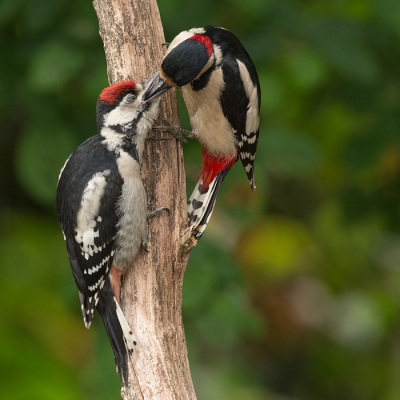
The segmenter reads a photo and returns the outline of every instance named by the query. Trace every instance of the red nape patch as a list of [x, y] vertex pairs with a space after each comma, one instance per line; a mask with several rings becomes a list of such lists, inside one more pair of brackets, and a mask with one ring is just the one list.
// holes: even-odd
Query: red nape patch
[[196, 40], [204, 44], [207, 50], [208, 56], [210, 57], [213, 52], [213, 45], [211, 39], [206, 36], [198, 34], [195, 35], [189, 38], [191, 40]]
[[235, 153], [231, 158], [220, 158], [210, 155], [203, 147], [202, 154], [202, 166], [199, 178], [201, 178], [203, 182], [203, 188], [208, 187], [211, 182], [216, 175], [220, 172], [225, 169], [230, 169], [236, 161], [237, 157]]
[[122, 93], [126, 93], [130, 92], [134, 90], [136, 86], [135, 82], [131, 80], [126, 80], [128, 81], [124, 81], [118, 82], [104, 89], [101, 93], [99, 97], [101, 101], [110, 103], [111, 104], [115, 103], [118, 99]]

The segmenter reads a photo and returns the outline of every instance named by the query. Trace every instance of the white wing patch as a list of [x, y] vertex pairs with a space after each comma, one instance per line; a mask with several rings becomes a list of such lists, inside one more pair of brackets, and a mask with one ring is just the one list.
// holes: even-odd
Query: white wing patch
[[75, 239], [78, 244], [80, 244], [81, 249], [85, 254], [85, 258], [88, 259], [90, 254], [91, 255], [99, 250], [95, 245], [94, 239], [99, 236], [99, 231], [94, 229], [96, 225], [96, 221], [100, 207], [101, 201], [106, 185], [106, 176], [110, 175], [110, 170], [105, 170], [105, 171], [94, 174], [86, 186], [83, 193], [79, 210], [77, 215]]
[[[259, 116], [258, 107], [259, 109], [257, 87], [253, 83], [246, 67], [240, 60], [236, 60], [238, 64], [241, 78], [244, 84], [244, 88], [247, 96], [249, 100], [249, 104], [247, 113], [246, 118], [246, 131], [247, 135], [254, 133], [258, 130], [259, 124]], [[255, 142], [255, 136], [252, 141]]]

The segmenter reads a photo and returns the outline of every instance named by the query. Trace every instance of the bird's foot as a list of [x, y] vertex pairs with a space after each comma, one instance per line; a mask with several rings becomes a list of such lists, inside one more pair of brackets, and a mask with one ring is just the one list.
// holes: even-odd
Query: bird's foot
[[147, 242], [148, 244], [147, 239], [142, 239], [142, 247], [146, 253], [149, 253], [149, 250], [147, 244]]
[[186, 227], [186, 228], [183, 232], [180, 237], [180, 243], [181, 253], [185, 253], [191, 250], [191, 248], [195, 247], [197, 243], [197, 240], [194, 235], [191, 227]]
[[153, 217], [159, 213], [165, 210], [166, 212], [167, 210], [168, 215], [170, 215], [170, 211], [169, 208], [165, 207], [160, 207], [148, 213], [147, 216], [148, 219]]
[[187, 140], [181, 135], [186, 135], [186, 136], [194, 139], [198, 139], [198, 135], [195, 132], [186, 130], [178, 126], [172, 124], [167, 118], [160, 114], [161, 118], [162, 118], [166, 125], [164, 126], [156, 126], [152, 128], [153, 130], [163, 132], [168, 132], [178, 140], [182, 142], [183, 143], [187, 143]]
[[[166, 211], [170, 216], [170, 212], [169, 208], [165, 207], [159, 207], [152, 211], [147, 213], [147, 219], [154, 217], [154, 216], [163, 211]], [[144, 251], [148, 253], [149, 251], [147, 244], [147, 237], [142, 239], [142, 246], [144, 250]], [[149, 208], [151, 204], [149, 202], [148, 204], [148, 208]]]

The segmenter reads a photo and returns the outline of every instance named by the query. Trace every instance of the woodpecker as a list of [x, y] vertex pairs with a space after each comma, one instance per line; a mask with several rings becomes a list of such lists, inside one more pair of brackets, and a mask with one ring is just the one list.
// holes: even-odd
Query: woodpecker
[[81, 144], [67, 160], [60, 173], [57, 187], [56, 206], [57, 215], [66, 243], [67, 251], [74, 279], [79, 292], [79, 297], [85, 326], [89, 328], [96, 308], [102, 318], [112, 347], [117, 368], [124, 385], [127, 381], [128, 363], [129, 358], [134, 352], [136, 340], [119, 305], [120, 297], [121, 277], [135, 258], [142, 246], [147, 252], [147, 202], [145, 190], [140, 175], [140, 165], [147, 134], [158, 114], [158, 101], [159, 93], [153, 93], [152, 87], [158, 74], [155, 74], [142, 85], [133, 81], [122, 81], [104, 89], [98, 98], [96, 112], [98, 132]]
[[184, 100], [187, 107], [194, 136], [199, 140], [202, 146], [202, 165], [197, 184], [188, 202], [188, 213], [189, 225], [196, 239], [201, 237], [211, 216], [221, 183], [235, 162], [240, 158], [252, 189], [256, 187], [255, 181], [254, 164], [259, 133], [259, 119], [261, 92], [256, 69], [248, 53], [237, 37], [229, 31], [221, 27], [205, 26], [184, 31], [177, 35], [170, 44], [162, 62], [159, 73], [160, 78], [155, 86], [160, 93], [171, 87], [181, 87]]

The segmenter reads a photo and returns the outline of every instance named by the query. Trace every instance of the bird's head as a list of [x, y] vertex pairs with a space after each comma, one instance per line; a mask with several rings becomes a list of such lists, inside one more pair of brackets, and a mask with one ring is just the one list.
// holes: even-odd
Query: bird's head
[[99, 129], [102, 127], [117, 127], [132, 126], [133, 121], [138, 120], [143, 117], [156, 118], [158, 111], [158, 98], [162, 93], [151, 91], [158, 77], [158, 71], [142, 84], [130, 80], [118, 82], [104, 89], [101, 93], [98, 99], [96, 108], [97, 122]]
[[214, 64], [215, 60], [214, 47], [210, 38], [205, 34], [205, 28], [192, 28], [194, 29], [182, 32], [176, 36], [170, 44], [162, 62], [159, 74], [160, 78], [152, 90], [155, 92], [162, 93], [172, 87], [182, 87], [192, 82], [198, 78]]

